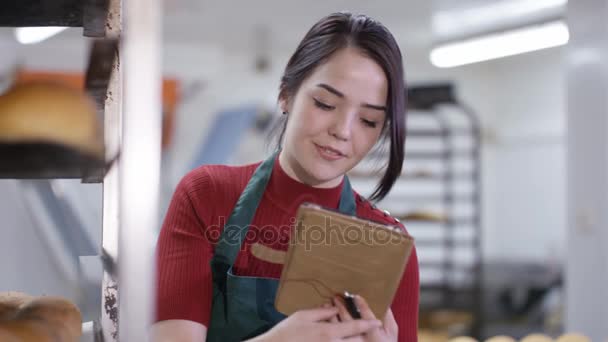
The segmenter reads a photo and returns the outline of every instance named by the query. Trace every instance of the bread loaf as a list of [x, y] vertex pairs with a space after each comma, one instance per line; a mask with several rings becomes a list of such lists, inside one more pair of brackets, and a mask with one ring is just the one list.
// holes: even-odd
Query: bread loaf
[[72, 303], [64, 299], [56, 297], [38, 297], [22, 306], [17, 314], [16, 320], [22, 320], [27, 321], [38, 320], [45, 323], [51, 331], [55, 331], [61, 334], [61, 341], [78, 341], [82, 333], [82, 318], [79, 309]]
[[15, 316], [20, 306], [29, 301], [34, 297], [25, 293], [19, 292], [12, 292], [6, 292], [0, 293], [0, 321], [11, 319]]
[[82, 333], [82, 318], [79, 309], [70, 301], [57, 297], [34, 297], [20, 292], [0, 293], [0, 341], [37, 342], [78, 342]]
[[11, 332], [6, 330], [1, 327], [0, 328], [0, 341], [5, 342], [20, 342]]
[[12, 305], [18, 307], [31, 300], [35, 297], [25, 293], [16, 291], [10, 291], [8, 292], [4, 292], [0, 293], [0, 303], [4, 303]]
[[425, 211], [413, 211], [405, 215], [399, 217], [399, 219], [406, 222], [411, 221], [419, 221], [440, 222], [445, 222], [449, 219], [445, 215], [438, 213], [429, 212]]
[[0, 322], [4, 321], [5, 320], [11, 319], [16, 315], [18, 308], [12, 305], [3, 303], [0, 302]]
[[0, 331], [9, 336], [17, 341], [22, 342], [63, 342], [59, 335], [51, 330], [44, 322], [40, 321], [11, 320], [0, 323]]
[[39, 81], [16, 85], [4, 94], [0, 94], [0, 142], [7, 143], [52, 143], [67, 146], [97, 158], [104, 159], [103, 146], [102, 124], [97, 115], [94, 101], [85, 93], [64, 85], [50, 82]]

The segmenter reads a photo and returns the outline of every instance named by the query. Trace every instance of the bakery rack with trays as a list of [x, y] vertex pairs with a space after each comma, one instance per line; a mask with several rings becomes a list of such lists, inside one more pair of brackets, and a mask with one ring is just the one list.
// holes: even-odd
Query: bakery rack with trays
[[[438, 312], [452, 312], [462, 321], [468, 335], [480, 336], [483, 322], [482, 300], [481, 189], [481, 127], [473, 110], [457, 100], [453, 86], [449, 83], [411, 86], [408, 92], [408, 112], [406, 122], [407, 129], [405, 158], [402, 175], [386, 198], [377, 204], [402, 222], [414, 238], [419, 260], [421, 283], [420, 321], [424, 324], [427, 314]], [[385, 158], [389, 146], [382, 145], [361, 165], [348, 174], [357, 189], [371, 189], [379, 179], [377, 156]]]
[[[90, 160], [72, 150], [56, 144], [7, 142], [0, 143], [0, 178], [18, 180], [30, 207], [30, 214], [39, 224], [40, 235], [53, 254], [48, 257], [56, 259], [86, 303], [93, 296], [101, 300], [91, 320], [83, 322], [83, 331], [94, 341], [146, 341], [153, 308], [152, 293], [153, 242], [156, 236], [157, 204], [159, 175], [153, 171], [146, 175], [149, 184], [143, 187], [141, 175], [129, 170], [160, 170], [160, 150], [162, 111], [161, 104], [147, 99], [158, 97], [162, 82], [160, 61], [161, 49], [161, 2], [157, 0], [21, 0], [0, 3], [0, 27], [62, 26], [82, 29], [82, 36], [90, 46], [89, 61], [84, 82], [87, 97], [92, 99], [92, 116], [97, 116], [101, 130], [104, 160]], [[67, 179], [79, 180], [83, 183], [101, 183], [102, 228], [100, 241], [90, 237], [67, 197], [60, 190], [60, 182]], [[94, 284], [83, 281], [80, 259], [85, 254], [100, 259], [104, 271], [101, 279], [93, 278]], [[92, 295], [87, 291], [91, 288], [96, 289], [98, 293]], [[137, 212], [120, 209], [138, 207]], [[139, 96], [122, 96], [125, 92]]]

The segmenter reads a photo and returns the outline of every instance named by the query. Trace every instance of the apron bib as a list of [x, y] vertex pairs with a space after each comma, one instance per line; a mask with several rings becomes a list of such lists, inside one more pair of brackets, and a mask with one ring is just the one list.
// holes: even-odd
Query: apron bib
[[[207, 333], [207, 341], [240, 341], [260, 335], [267, 331], [287, 316], [274, 309], [274, 302], [277, 288], [279, 283], [278, 279], [255, 277], [238, 276], [234, 274], [232, 268], [264, 192], [271, 175], [274, 164], [279, 152], [277, 151], [259, 165], [243, 191], [224, 228], [215, 249], [211, 264], [213, 283], [213, 293], [210, 324]], [[345, 176], [339, 204], [339, 212], [350, 215], [356, 215], [356, 204], [348, 178]]]

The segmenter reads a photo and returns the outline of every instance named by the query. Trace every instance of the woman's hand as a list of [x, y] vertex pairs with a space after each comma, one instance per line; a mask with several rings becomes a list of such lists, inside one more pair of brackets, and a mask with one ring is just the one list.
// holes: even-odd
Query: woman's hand
[[379, 328], [382, 323], [374, 318], [370, 319], [352, 320], [345, 322], [339, 322], [335, 320], [331, 322], [332, 318], [337, 316], [339, 308], [330, 306], [316, 309], [304, 310], [298, 311], [288, 317], [264, 334], [251, 340], [251, 342], [294, 341], [360, 341], [361, 336], [366, 333]]
[[[369, 331], [360, 337], [360, 341], [373, 342], [385, 342], [389, 341], [393, 342], [398, 340], [398, 326], [395, 320], [391, 309], [389, 308], [383, 321], [383, 325], [377, 328], [369, 330]], [[333, 301], [336, 308], [338, 308], [338, 315], [329, 321], [334, 323], [340, 321], [345, 323], [355, 321], [349, 313], [341, 297], [335, 297]], [[360, 312], [362, 320], [376, 320], [376, 317], [365, 300], [361, 296], [355, 295], [355, 302]]]

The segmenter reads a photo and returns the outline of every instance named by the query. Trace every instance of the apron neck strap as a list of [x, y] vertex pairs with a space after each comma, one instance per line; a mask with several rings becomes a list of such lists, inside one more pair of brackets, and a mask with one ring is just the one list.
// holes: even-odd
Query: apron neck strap
[[[218, 243], [216, 244], [213, 263], [232, 266], [240, 249], [251, 224], [270, 178], [275, 161], [280, 151], [276, 151], [258, 166], [238, 200], [234, 208], [230, 217], [224, 227]], [[356, 205], [351, 186], [348, 177], [344, 176], [343, 186], [338, 210], [347, 215], [356, 216]]]
[[356, 215], [356, 205], [351, 185], [348, 177], [344, 174], [343, 186], [340, 199], [339, 206], [338, 210], [342, 213], [347, 215], [354, 216]]

